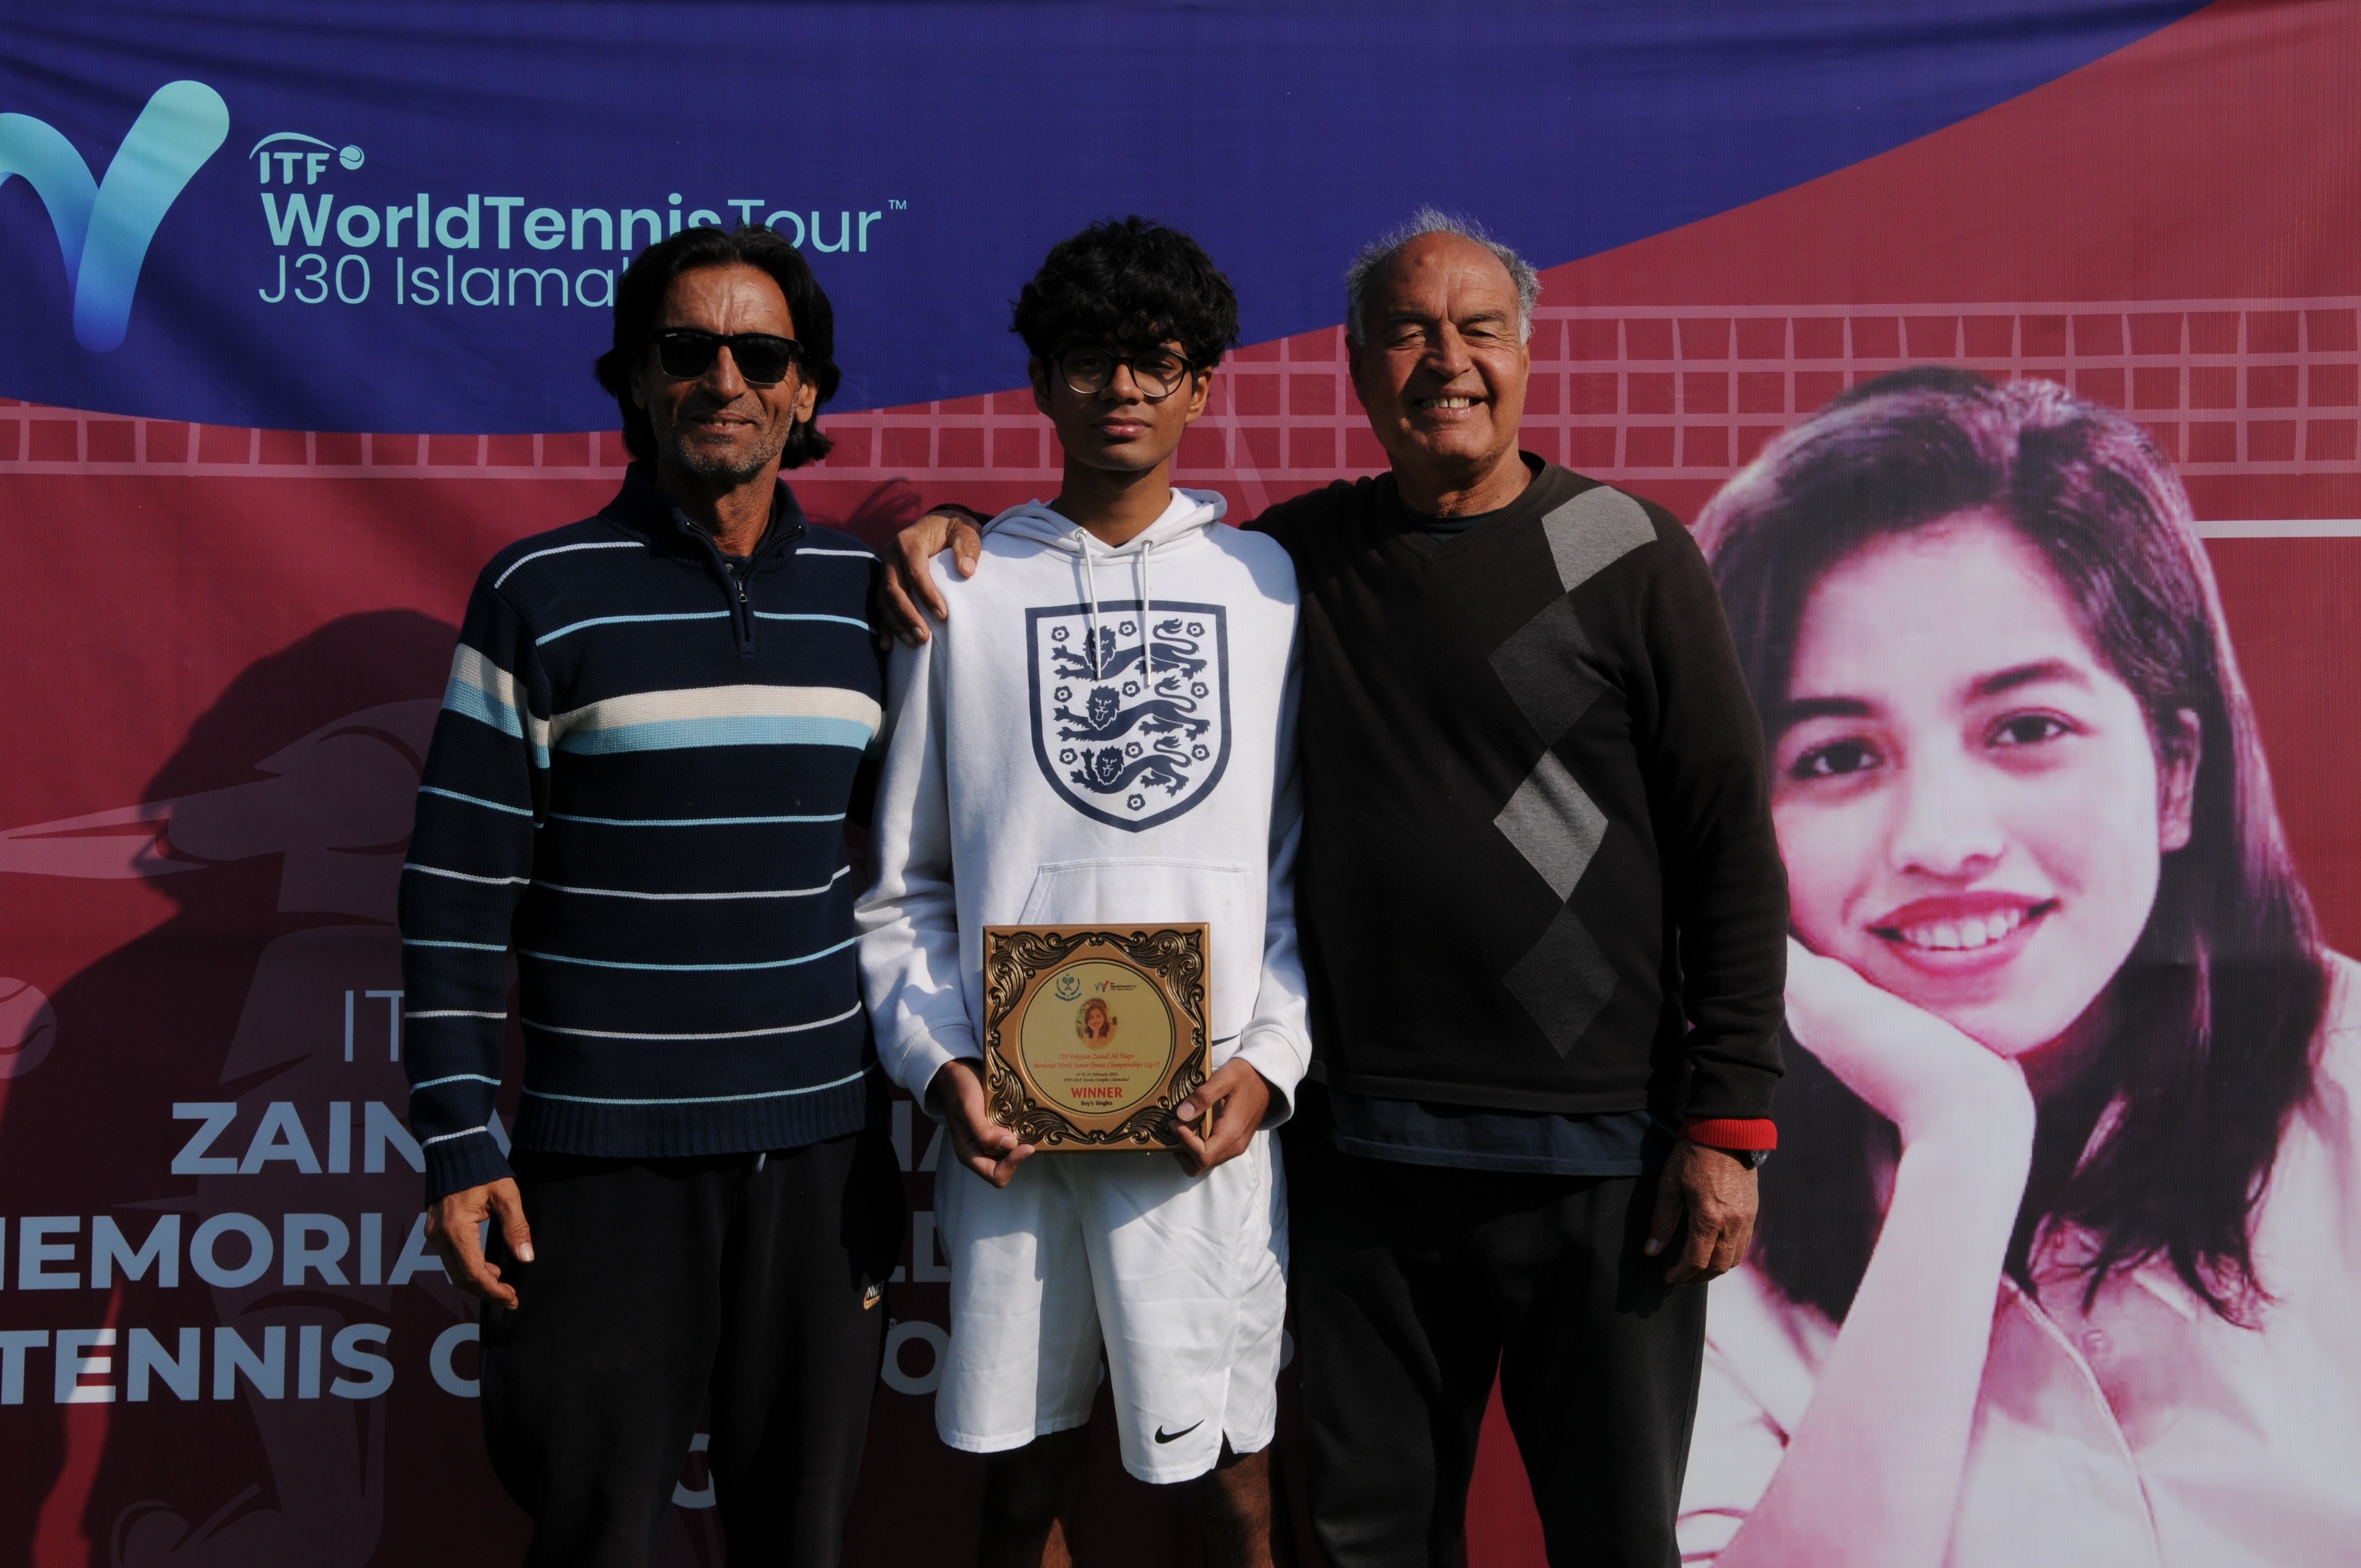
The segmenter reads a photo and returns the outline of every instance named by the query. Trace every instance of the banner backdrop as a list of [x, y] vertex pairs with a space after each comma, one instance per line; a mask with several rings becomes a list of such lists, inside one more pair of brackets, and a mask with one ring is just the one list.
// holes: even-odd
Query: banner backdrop
[[[1846, 970], [1803, 969], [1761, 1247], [1716, 1293], [1683, 1540], [1694, 1559], [1825, 1564], [1873, 1540], [1883, 1562], [2333, 1563], [2361, 1541], [2361, 1144], [2353, 1123], [2356, 1016], [2341, 953], [2361, 942], [2361, 13], [2344, 4], [1727, 3], [1562, 7], [425, 5], [7, 7], [0, 95], [0, 1561], [130, 1568], [513, 1562], [524, 1524], [489, 1475], [474, 1407], [474, 1314], [424, 1249], [405, 1103], [394, 885], [466, 588], [496, 547], [597, 510], [625, 460], [590, 371], [629, 256], [680, 225], [766, 220], [802, 243], [840, 312], [834, 455], [793, 479], [808, 510], [878, 541], [938, 497], [990, 508], [1055, 491], [1059, 454], [1024, 385], [1007, 304], [1048, 246], [1091, 219], [1138, 210], [1194, 232], [1237, 285], [1246, 328], [1180, 461], [1238, 515], [1384, 464], [1345, 378], [1340, 273], [1355, 247], [1428, 202], [1469, 215], [1544, 267], [1524, 444], [1699, 520], [1767, 712], [1799, 936]], [[931, 1123], [895, 1107], [914, 1217], [850, 1548], [855, 1563], [969, 1555], [981, 1468], [933, 1438], [930, 1397], [946, 1335]], [[1925, 454], [1829, 402], [1891, 372], [1932, 365], [2040, 384], [1950, 428], [2016, 454], [2001, 494], [2083, 500], [1947, 516]], [[1176, 1500], [1125, 1478], [1103, 1451], [1077, 1546], [1145, 1563], [1195, 1557]], [[1478, 1563], [1539, 1563], [1539, 1530], [1497, 1405], [1470, 1511]], [[1892, 506], [1820, 541], [1799, 453], [1825, 435]], [[665, 1561], [719, 1563], [710, 1493], [690, 1456]], [[2039, 1097], [2039, 1132], [1959, 1111], [2017, 1057]], [[1962, 1266], [1944, 1241], [2023, 1212], [2008, 1266]], [[1927, 1442], [1915, 1415], [1974, 1387], [1973, 1419]], [[1897, 865], [1957, 894], [1881, 903]]]

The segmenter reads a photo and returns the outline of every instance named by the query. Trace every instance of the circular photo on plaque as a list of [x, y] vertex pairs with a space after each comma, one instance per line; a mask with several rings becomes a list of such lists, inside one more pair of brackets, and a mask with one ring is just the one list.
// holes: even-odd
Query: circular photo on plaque
[[1065, 1112], [1095, 1114], [1126, 1112], [1155, 1093], [1164, 1081], [1180, 1042], [1179, 1025], [1159, 988], [1139, 972], [1121, 963], [1093, 959], [1078, 960], [1050, 973], [1045, 989], [1025, 1011], [1016, 1045], [1025, 1070], [1042, 1097]]

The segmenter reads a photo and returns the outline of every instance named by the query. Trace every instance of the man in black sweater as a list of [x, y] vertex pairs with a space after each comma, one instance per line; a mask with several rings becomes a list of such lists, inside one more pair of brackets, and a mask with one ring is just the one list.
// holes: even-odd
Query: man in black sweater
[[[1757, 1207], [1753, 1167], [1771, 1146], [1787, 913], [1760, 732], [1706, 564], [1683, 526], [1663, 510], [1518, 451], [1538, 277], [1513, 253], [1442, 214], [1425, 213], [1360, 256], [1346, 277], [1351, 374], [1393, 471], [1276, 506], [1256, 522], [1290, 550], [1302, 593], [1304, 828], [1298, 895], [1316, 1055], [1286, 1141], [1314, 1532], [1339, 1567], [1464, 1563], [1466, 1495], [1496, 1369], [1555, 1564], [1668, 1565], [1677, 1561], [1674, 1527], [1701, 1363], [1708, 1280], [1744, 1255]], [[973, 537], [937, 515], [901, 540], [895, 582], [939, 604], [926, 563], [949, 537], [961, 571], [974, 569]]]

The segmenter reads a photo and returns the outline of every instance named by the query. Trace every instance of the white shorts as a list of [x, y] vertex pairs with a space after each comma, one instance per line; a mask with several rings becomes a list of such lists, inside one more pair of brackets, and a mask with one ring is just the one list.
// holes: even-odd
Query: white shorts
[[1257, 1452], [1273, 1439], [1285, 1300], [1286, 1214], [1282, 1169], [1269, 1132], [1258, 1132], [1244, 1153], [1200, 1179], [1186, 1176], [1170, 1153], [1039, 1153], [1019, 1165], [1008, 1188], [999, 1190], [947, 1157], [938, 1171], [938, 1223], [950, 1271], [951, 1333], [936, 1404], [938, 1431], [949, 1445], [970, 1452], [1001, 1452], [1089, 1421], [1104, 1347], [1125, 1467], [1138, 1479], [1158, 1485], [1193, 1478], [1213, 1468], [1225, 1437], [1235, 1453]]

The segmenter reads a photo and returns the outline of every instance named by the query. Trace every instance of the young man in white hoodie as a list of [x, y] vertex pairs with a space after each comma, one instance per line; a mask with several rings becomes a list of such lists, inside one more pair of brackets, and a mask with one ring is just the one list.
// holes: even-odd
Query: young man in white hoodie
[[[1211, 1563], [1289, 1561], [1287, 1530], [1273, 1530], [1270, 1471], [1287, 1258], [1283, 1179], [1268, 1130], [1286, 1117], [1310, 1054], [1290, 883], [1301, 814], [1294, 768], [1296, 584], [1287, 554], [1273, 542], [1222, 526], [1222, 498], [1170, 487], [1170, 463], [1237, 325], [1231, 287], [1188, 236], [1134, 218], [1094, 225], [1054, 248], [1015, 310], [1037, 404], [1055, 425], [1066, 456], [1060, 497], [1004, 511], [983, 536], [996, 570], [946, 583], [960, 613], [927, 644], [895, 650], [874, 850], [878, 880], [860, 906], [861, 959], [881, 1061], [945, 1125], [957, 1158], [940, 1164], [937, 1220], [950, 1265], [953, 1321], [936, 1418], [947, 1443], [989, 1455], [982, 1563], [1066, 1562], [1065, 1526], [1079, 1496], [1103, 1345], [1126, 1468], [1148, 1483], [1191, 1482]], [[1198, 923], [1210, 926], [1211, 1077], [1176, 1113], [1171, 1153], [1038, 1153], [989, 1121], [981, 1069], [982, 943], [985, 925]]]

